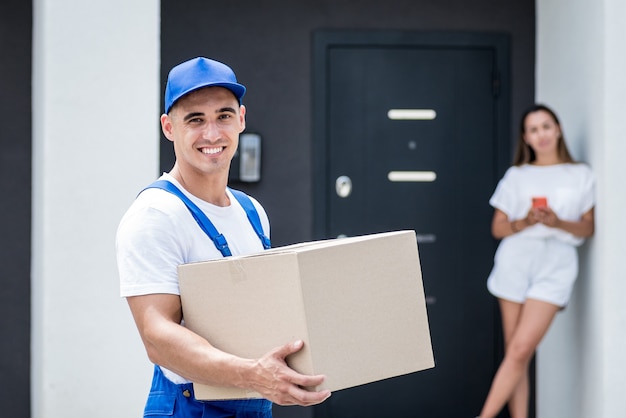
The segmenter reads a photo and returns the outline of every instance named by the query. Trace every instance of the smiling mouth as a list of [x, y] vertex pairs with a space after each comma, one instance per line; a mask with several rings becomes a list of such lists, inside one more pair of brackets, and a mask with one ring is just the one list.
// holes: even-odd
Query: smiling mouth
[[201, 151], [204, 154], [211, 155], [219, 153], [222, 151], [223, 151], [224, 147], [212, 147], [210, 148], [202, 148]]

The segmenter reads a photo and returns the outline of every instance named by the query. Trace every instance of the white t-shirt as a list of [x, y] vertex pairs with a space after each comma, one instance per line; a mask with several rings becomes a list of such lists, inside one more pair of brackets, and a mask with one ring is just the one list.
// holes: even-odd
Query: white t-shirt
[[[120, 281], [120, 295], [124, 297], [162, 293], [179, 295], [177, 267], [183, 264], [221, 258], [221, 254], [212, 241], [199, 226], [180, 198], [164, 190], [152, 188], [144, 191], [139, 195], [122, 218], [117, 231], [116, 241], [117, 259]], [[264, 251], [261, 241], [255, 232], [244, 210], [233, 195], [228, 191], [231, 205], [227, 207], [215, 206], [188, 193], [170, 174], [164, 173], [160, 179], [168, 180], [176, 186], [204, 212], [219, 232], [223, 234], [233, 255], [240, 255]], [[265, 211], [256, 199], [251, 199], [258, 212], [265, 235], [270, 236], [269, 220]], [[162, 367], [165, 376], [176, 383], [186, 383], [185, 379]]]
[[[490, 205], [504, 212], [510, 220], [525, 218], [532, 205], [532, 197], [546, 197], [548, 205], [561, 220], [572, 221], [579, 221], [582, 215], [595, 206], [595, 180], [592, 172], [587, 165], [580, 163], [565, 163], [547, 166], [526, 165], [510, 167], [498, 184], [494, 193], [489, 201]], [[537, 238], [555, 238], [575, 246], [581, 245], [584, 240], [560, 229], [552, 228], [542, 224], [535, 224], [514, 235]]]

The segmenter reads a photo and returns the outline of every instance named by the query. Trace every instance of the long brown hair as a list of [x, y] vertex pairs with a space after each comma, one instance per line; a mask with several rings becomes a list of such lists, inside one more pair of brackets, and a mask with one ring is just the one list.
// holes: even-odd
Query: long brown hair
[[567, 147], [559, 119], [553, 110], [542, 104], [535, 104], [524, 112], [521, 119], [518, 140], [513, 161], [513, 165], [518, 166], [530, 163], [536, 160], [536, 156], [534, 150], [524, 141], [525, 127], [525, 120], [529, 114], [539, 111], [545, 111], [551, 116], [559, 128], [561, 134], [558, 140], [557, 149], [559, 160], [563, 163], [575, 163]]

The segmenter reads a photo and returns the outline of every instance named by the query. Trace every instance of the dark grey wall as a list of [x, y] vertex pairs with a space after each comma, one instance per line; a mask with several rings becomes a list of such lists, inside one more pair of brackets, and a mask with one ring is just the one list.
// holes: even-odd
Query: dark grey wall
[[[274, 246], [312, 239], [312, 173], [311, 150], [312, 144], [311, 43], [313, 31], [326, 28], [341, 29], [366, 29], [472, 31], [493, 31], [509, 33], [511, 37], [512, 121], [516, 120], [522, 109], [532, 102], [534, 97], [535, 11], [534, 0], [359, 0], [239, 1], [230, 3], [189, 0], [183, 4], [173, 0], [162, 0], [162, 85], [171, 66], [200, 54], [222, 61], [233, 67], [240, 81], [249, 88], [243, 102], [248, 108], [247, 120], [248, 130], [259, 132], [263, 137], [263, 160], [262, 179], [260, 183], [241, 187], [259, 199], [268, 211], [272, 225], [272, 239]], [[173, 159], [170, 143], [162, 139], [163, 170], [168, 170]]]
[[0, 256], [0, 417], [30, 417], [30, 257], [31, 187], [31, 59], [32, 5], [30, 1], [8, 0], [3, 2], [0, 14], [0, 92], [0, 114], [3, 122], [0, 131], [0, 208], [2, 247]]

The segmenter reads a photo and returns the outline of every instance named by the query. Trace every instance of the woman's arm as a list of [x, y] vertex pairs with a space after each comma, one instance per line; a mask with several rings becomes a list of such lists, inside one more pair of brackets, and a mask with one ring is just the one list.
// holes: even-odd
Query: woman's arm
[[537, 221], [532, 210], [527, 215], [525, 218], [510, 220], [507, 214], [498, 209], [495, 209], [491, 227], [493, 238], [501, 239], [521, 231], [529, 226], [534, 225]]
[[584, 238], [592, 236], [595, 229], [594, 212], [594, 208], [592, 208], [581, 216], [580, 221], [567, 221], [559, 219], [555, 213], [548, 207], [544, 208], [539, 208], [537, 211], [537, 220], [547, 226], [560, 229], [570, 233], [575, 236]]
[[492, 235], [497, 239], [501, 239], [519, 232], [528, 227], [537, 223], [542, 223], [547, 226], [560, 229], [570, 233], [575, 236], [584, 238], [592, 236], [595, 228], [594, 213], [594, 208], [584, 213], [579, 221], [567, 221], [559, 219], [553, 211], [548, 207], [544, 208], [532, 208], [524, 219], [510, 220], [506, 214], [497, 208], [495, 210], [492, 222]]

